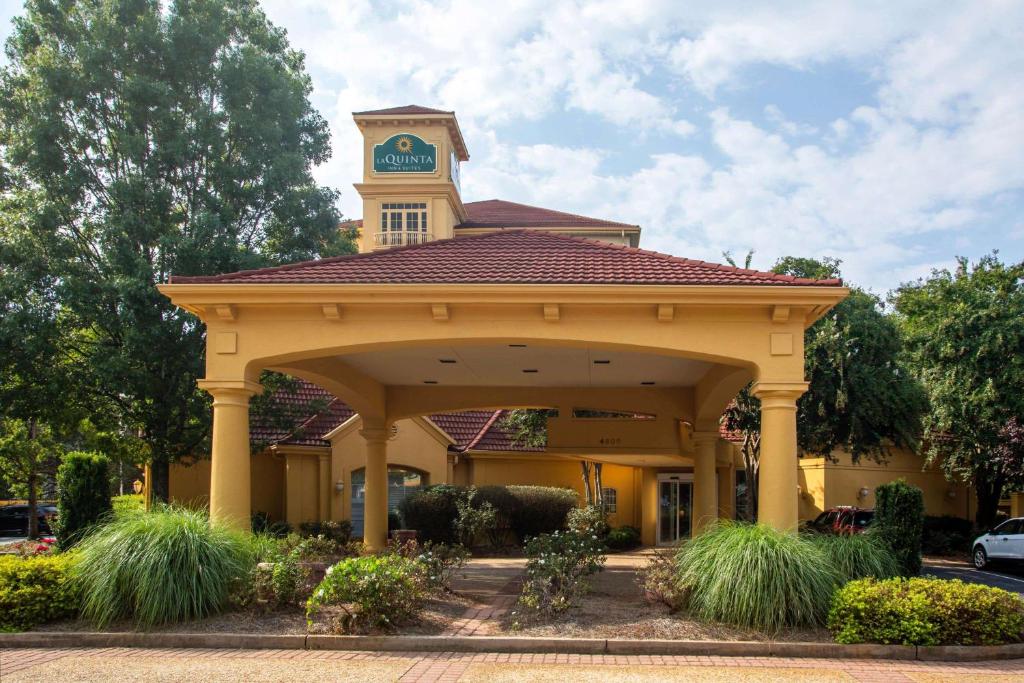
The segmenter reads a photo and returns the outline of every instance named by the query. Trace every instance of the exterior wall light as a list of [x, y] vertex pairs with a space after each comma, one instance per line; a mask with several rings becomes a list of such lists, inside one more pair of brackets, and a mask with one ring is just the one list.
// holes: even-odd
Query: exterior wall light
[[865, 485], [859, 489], [857, 496], [858, 500], [862, 501], [866, 499], [870, 494], [870, 490]]
[[344, 482], [341, 480], [336, 481], [334, 486], [336, 493], [341, 494], [344, 492]]

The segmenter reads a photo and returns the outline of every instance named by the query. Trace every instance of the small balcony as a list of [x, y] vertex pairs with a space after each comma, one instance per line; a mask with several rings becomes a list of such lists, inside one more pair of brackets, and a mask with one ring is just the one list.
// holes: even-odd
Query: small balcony
[[413, 231], [389, 231], [375, 233], [374, 238], [374, 249], [381, 249], [402, 246], [421, 244], [433, 241], [433, 236], [431, 232]]

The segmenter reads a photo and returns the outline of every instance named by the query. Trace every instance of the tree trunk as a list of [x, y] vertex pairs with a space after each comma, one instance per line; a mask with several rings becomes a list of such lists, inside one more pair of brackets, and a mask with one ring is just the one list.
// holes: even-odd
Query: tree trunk
[[169, 464], [166, 457], [158, 457], [155, 453], [150, 464], [151, 490], [151, 499], [153, 503], [166, 503], [169, 499]]
[[601, 510], [604, 511], [604, 499], [602, 473], [602, 463], [598, 462], [593, 464], [594, 472], [594, 477], [595, 489], [596, 503]]
[[593, 504], [593, 492], [591, 487], [590, 472], [590, 463], [584, 460], [580, 460], [581, 468], [581, 475], [583, 480], [586, 502], [588, 506]]
[[[39, 537], [37, 488], [38, 484], [37, 470], [38, 463], [34, 461], [30, 463], [28, 475], [26, 483], [28, 491], [28, 507], [27, 538], [34, 540]], [[30, 440], [35, 440], [37, 432], [36, 421], [33, 419], [29, 421], [28, 435]]]
[[975, 488], [977, 499], [977, 508], [975, 522], [980, 529], [989, 529], [993, 526], [998, 509], [998, 505], [1002, 492], [1003, 484], [1001, 480], [995, 482], [986, 482], [976, 481]]

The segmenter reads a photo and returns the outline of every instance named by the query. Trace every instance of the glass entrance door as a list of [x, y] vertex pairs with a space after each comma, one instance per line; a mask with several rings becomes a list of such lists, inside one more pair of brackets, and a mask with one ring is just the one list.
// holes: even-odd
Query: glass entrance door
[[672, 475], [659, 475], [658, 488], [659, 503], [658, 516], [658, 545], [670, 545], [690, 537], [692, 518], [692, 494], [693, 488], [692, 475], [688, 474]]

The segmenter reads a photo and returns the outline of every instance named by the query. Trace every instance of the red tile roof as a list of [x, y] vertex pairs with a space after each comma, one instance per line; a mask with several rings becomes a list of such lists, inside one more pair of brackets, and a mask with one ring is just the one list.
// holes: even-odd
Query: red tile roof
[[492, 409], [439, 414], [430, 416], [430, 420], [452, 437], [458, 450], [463, 450], [480, 435], [495, 413]]
[[455, 228], [500, 227], [512, 228], [521, 227], [591, 227], [638, 228], [636, 225], [593, 218], [496, 199], [464, 203], [468, 219]]
[[354, 116], [377, 115], [408, 115], [431, 114], [443, 114], [454, 115], [454, 111], [447, 111], [410, 104], [410, 105], [399, 106], [384, 109], [353, 112]]
[[257, 284], [280, 283], [353, 284], [404, 283], [459, 284], [583, 284], [652, 285], [798, 285], [840, 286], [841, 279], [813, 280], [698, 261], [610, 243], [542, 231], [508, 230], [359, 254], [342, 256], [275, 267], [213, 276], [173, 277], [171, 283], [236, 283]]

